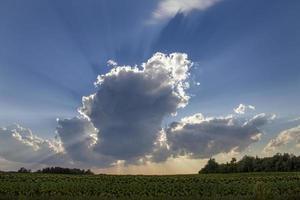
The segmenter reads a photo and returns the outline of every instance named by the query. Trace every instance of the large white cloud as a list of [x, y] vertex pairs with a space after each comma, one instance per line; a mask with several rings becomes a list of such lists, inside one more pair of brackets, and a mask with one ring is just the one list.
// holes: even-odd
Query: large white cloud
[[87, 159], [91, 160], [88, 155], [105, 157], [115, 161], [119, 160], [134, 161], [147, 154], [151, 153], [155, 142], [161, 129], [162, 120], [166, 117], [176, 113], [177, 109], [183, 107], [188, 103], [189, 97], [186, 93], [188, 86], [187, 80], [189, 75], [189, 70], [192, 64], [187, 58], [187, 54], [177, 53], [167, 55], [160, 53], [156, 53], [153, 57], [139, 67], [135, 66], [116, 66], [109, 72], [103, 75], [99, 75], [95, 84], [97, 87], [97, 92], [89, 96], [83, 98], [83, 104], [79, 111], [81, 117], [59, 121], [58, 133], [61, 138], [67, 152], [71, 154], [72, 158], [80, 160]]
[[277, 137], [273, 139], [271, 139], [264, 149], [265, 152], [273, 152], [277, 150], [278, 150], [279, 147], [287, 145], [289, 143], [295, 143], [296, 145], [296, 146], [300, 147], [300, 126], [296, 126], [296, 127], [291, 128], [283, 131], [279, 133]]
[[160, 1], [156, 9], [153, 13], [153, 19], [155, 20], [159, 20], [167, 18], [174, 16], [177, 12], [187, 13], [193, 10], [204, 10], [212, 6], [222, 0], [163, 0], [161, 1]]

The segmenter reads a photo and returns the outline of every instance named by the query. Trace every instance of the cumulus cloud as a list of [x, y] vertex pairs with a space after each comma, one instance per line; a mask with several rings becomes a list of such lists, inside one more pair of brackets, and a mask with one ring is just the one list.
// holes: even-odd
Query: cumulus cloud
[[298, 127], [291, 128], [283, 131], [275, 138], [269, 141], [269, 142], [264, 149], [264, 152], [272, 152], [276, 151], [279, 147], [286, 145], [293, 142], [296, 143], [296, 146], [300, 147], [300, 126], [296, 126]]
[[63, 158], [63, 148], [61, 144], [60, 140], [56, 139], [50, 140], [45, 140], [38, 137], [32, 133], [30, 129], [24, 128], [17, 124], [13, 124], [15, 125], [8, 126], [0, 129], [0, 156], [3, 158], [11, 161], [29, 163], [60, 163], [64, 160], [65, 163], [65, 158]]
[[212, 6], [222, 0], [161, 0], [156, 9], [153, 13], [153, 19], [155, 20], [159, 20], [171, 17], [175, 15], [176, 13], [181, 12], [185, 14], [193, 10], [204, 10]]
[[108, 158], [112, 161], [122, 160], [133, 161], [138, 159], [146, 154], [151, 153], [155, 142], [161, 129], [162, 120], [166, 117], [176, 113], [177, 109], [183, 107], [188, 104], [189, 96], [185, 93], [188, 86], [187, 80], [189, 75], [189, 70], [192, 64], [188, 59], [186, 54], [178, 53], [167, 55], [160, 53], [156, 53], [153, 57], [139, 67], [135, 66], [116, 66], [109, 72], [103, 75], [99, 75], [95, 84], [97, 88], [97, 92], [86, 97], [83, 97], [82, 106], [78, 109], [81, 117], [65, 120], [58, 120], [59, 125], [57, 132], [61, 138], [67, 152], [75, 159], [80, 160], [86, 159], [93, 160], [84, 155], [100, 156]]
[[[260, 140], [261, 134], [260, 128], [269, 122], [273, 117], [262, 113], [247, 120], [242, 118], [238, 118], [231, 115], [224, 117], [205, 117], [199, 113], [185, 118], [180, 121], [171, 123], [165, 131], [168, 144], [167, 148], [163, 149], [162, 157], [167, 159], [166, 153], [166, 149], [168, 149], [169, 154], [174, 157], [181, 156], [187, 156], [191, 158], [207, 158], [220, 153], [227, 153], [233, 150], [238, 151], [242, 151], [252, 143]], [[153, 158], [156, 160], [163, 160], [157, 155]]]
[[251, 105], [249, 105], [239, 104], [239, 106], [235, 108], [234, 107], [234, 112], [237, 114], [246, 114], [244, 113], [250, 110], [255, 110], [255, 107]]

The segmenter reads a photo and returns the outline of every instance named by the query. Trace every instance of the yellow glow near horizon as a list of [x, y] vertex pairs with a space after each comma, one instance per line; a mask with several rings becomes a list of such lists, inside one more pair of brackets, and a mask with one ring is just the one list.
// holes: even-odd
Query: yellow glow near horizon
[[142, 165], [132, 165], [124, 166], [123, 164], [114, 166], [114, 167], [109, 168], [105, 169], [93, 169], [94, 173], [115, 174], [133, 174], [154, 175], [160, 175], [181, 174], [193, 174], [198, 172], [200, 168], [204, 166], [207, 160], [208, 159], [191, 159], [180, 157], [182, 158], [170, 159], [163, 163], [149, 163]]

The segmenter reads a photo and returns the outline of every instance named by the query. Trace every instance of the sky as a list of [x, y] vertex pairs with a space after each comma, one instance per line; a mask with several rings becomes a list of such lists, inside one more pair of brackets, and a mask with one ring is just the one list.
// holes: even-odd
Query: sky
[[240, 158], [245, 155], [269, 156], [279, 152], [287, 152], [299, 155], [300, 145], [300, 11], [300, 2], [296, 0], [191, 0], [77, 0], [1, 0], [0, 8], [0, 170], [13, 170], [23, 167], [37, 169], [46, 166], [57, 166], [89, 168], [98, 173], [131, 174], [181, 174], [196, 173], [211, 156], [224, 163], [234, 157]]

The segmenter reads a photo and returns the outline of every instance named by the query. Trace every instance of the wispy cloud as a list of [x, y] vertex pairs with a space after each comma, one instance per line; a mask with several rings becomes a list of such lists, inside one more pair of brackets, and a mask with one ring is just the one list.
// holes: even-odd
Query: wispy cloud
[[173, 16], [178, 12], [181, 12], [185, 14], [188, 13], [193, 10], [204, 10], [208, 8], [221, 1], [222, 0], [161, 0], [156, 9], [153, 13], [153, 20], [158, 20], [165, 19], [169, 18]]

